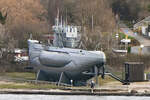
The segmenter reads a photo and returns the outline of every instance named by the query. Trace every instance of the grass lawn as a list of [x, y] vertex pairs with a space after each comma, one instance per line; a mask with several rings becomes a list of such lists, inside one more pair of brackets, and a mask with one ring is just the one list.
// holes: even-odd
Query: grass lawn
[[[104, 79], [103, 79], [100, 77], [99, 76], [99, 81], [100, 85], [105, 85], [106, 83], [113, 82], [118, 82], [118, 81], [107, 75], [106, 75]], [[122, 72], [116, 72], [113, 74], [122, 79]]]
[[35, 80], [36, 78], [36, 73], [28, 72], [8, 72], [6, 73], [5, 73], [2, 75], [7, 77], [14, 78], [21, 78], [29, 80]]
[[[23, 82], [7, 82], [9, 83], [5, 82], [1, 82], [0, 80], [0, 89], [60, 89], [64, 87], [59, 87], [53, 84], [46, 84], [48, 83], [44, 84], [46, 83], [42, 84], [31, 83]], [[3, 76], [11, 78], [18, 78], [30, 80], [35, 80], [36, 78], [36, 73], [26, 72], [8, 72], [10, 73], [6, 73], [0, 74], [0, 76]], [[105, 78], [106, 79], [102, 79], [99, 75], [99, 81], [100, 85], [104, 85], [110, 82], [116, 82], [116, 80], [112, 78], [111, 77], [106, 75]], [[122, 74], [120, 73], [122, 72], [115, 72], [115, 75], [119, 76], [120, 78]]]
[[[131, 44], [129, 45], [134, 46], [139, 46], [140, 45], [139, 41], [134, 38], [135, 37], [128, 36], [128, 39], [131, 39]], [[120, 32], [119, 31], [119, 36], [121, 39], [125, 39], [126, 37], [126, 35], [124, 33]]]
[[[119, 31], [119, 36], [124, 39], [126, 38], [126, 35], [124, 33], [120, 32]], [[129, 36], [128, 35], [128, 39], [134, 40], [136, 38]]]
[[0, 83], [0, 89], [58, 89], [62, 87], [54, 86], [56, 85], [46, 84], [38, 84], [24, 83], [13, 83], [9, 82], [11, 83]]
[[[59, 87], [53, 84], [43, 83], [38, 84], [33, 82], [33, 83], [24, 82], [23, 80], [23, 82], [19, 81], [13, 82], [6, 82], [0, 81], [0, 89], [59, 89], [63, 87]], [[36, 73], [28, 72], [8, 72], [6, 73], [1, 73], [0, 76], [4, 77], [13, 78], [18, 78], [28, 80], [35, 80], [36, 78]]]

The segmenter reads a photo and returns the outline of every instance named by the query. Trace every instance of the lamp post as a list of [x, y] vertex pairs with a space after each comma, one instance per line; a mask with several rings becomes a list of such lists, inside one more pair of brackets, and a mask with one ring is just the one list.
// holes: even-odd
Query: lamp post
[[119, 49], [118, 42], [119, 34], [117, 32], [116, 36], [117, 42], [117, 49]]
[[139, 50], [140, 57], [142, 54], [142, 50], [144, 47], [145, 46], [141, 44]]
[[73, 86], [73, 80], [72, 79], [70, 80], [71, 86], [71, 90]]

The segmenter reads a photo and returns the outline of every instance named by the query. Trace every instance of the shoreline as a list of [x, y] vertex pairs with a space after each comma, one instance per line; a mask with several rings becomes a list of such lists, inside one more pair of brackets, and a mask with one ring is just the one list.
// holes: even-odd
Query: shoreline
[[[122, 85], [120, 82], [116, 81], [109, 81], [104, 84], [97, 86], [96, 85], [93, 91], [95, 92], [93, 93], [91, 93], [91, 89], [89, 86], [83, 87], [75, 87], [59, 86], [59, 88], [56, 84], [52, 83], [49, 83], [41, 81], [37, 81], [33, 80], [32, 81], [28, 80], [24, 80], [24, 78], [15, 78], [8, 77], [11, 76], [15, 76], [16, 74], [16, 73], [12, 73], [14, 74], [10, 74], [7, 76], [0, 76], [0, 94], [17, 94], [42, 95], [79, 95], [96, 96], [149, 96], [150, 98], [150, 82], [138, 82], [132, 83], [129, 85]], [[28, 77], [33, 75], [23, 74], [17, 73], [17, 77], [18, 76], [24, 76]]]
[[0, 92], [0, 94], [17, 94], [32, 95], [78, 95], [83, 96], [81, 95], [94, 96], [150, 96], [150, 93], [138, 93], [126, 92], [122, 92], [118, 91], [114, 92], [103, 91], [101, 90], [100, 92], [96, 92], [92, 93], [89, 91], [69, 91], [56, 89], [46, 90], [38, 90], [22, 89], [1, 89]]

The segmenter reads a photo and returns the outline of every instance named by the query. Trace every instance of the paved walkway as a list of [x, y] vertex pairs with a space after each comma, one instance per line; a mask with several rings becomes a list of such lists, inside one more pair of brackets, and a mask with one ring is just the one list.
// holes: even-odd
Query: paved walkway
[[[144, 47], [141, 52], [141, 54], [148, 54], [149, 56], [150, 52], [150, 39], [144, 37], [136, 33], [135, 33], [129, 28], [124, 24], [121, 22], [119, 23], [120, 31], [129, 36], [133, 37], [140, 42], [141, 45], [144, 45]], [[140, 46], [136, 46], [131, 48], [131, 53], [138, 54], [139, 54], [140, 50], [139, 52]]]
[[131, 29], [127, 28], [120, 28], [121, 31], [127, 35], [130, 36], [134, 37], [135, 39], [139, 41], [141, 45], [148, 46], [150, 46], [150, 39], [144, 37], [134, 33]]

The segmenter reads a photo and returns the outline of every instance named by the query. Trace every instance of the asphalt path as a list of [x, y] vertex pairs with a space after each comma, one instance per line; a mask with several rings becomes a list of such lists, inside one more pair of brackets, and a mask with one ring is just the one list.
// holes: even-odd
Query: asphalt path
[[147, 47], [148, 46], [150, 46], [150, 39], [149, 38], [145, 38], [145, 37], [133, 32], [131, 29], [127, 28], [120, 28], [121, 32], [125, 33], [126, 35], [134, 37], [135, 39], [139, 41], [141, 45], [143, 45]]
[[140, 45], [141, 45], [145, 46], [141, 49], [141, 47], [140, 46], [136, 46], [131, 48], [131, 53], [137, 54], [141, 53], [139, 54], [150, 54], [150, 39], [136, 33], [135, 33], [129, 28], [124, 24], [122, 23], [119, 24], [120, 30], [120, 31], [129, 36], [133, 37], [137, 40], [139, 41]]

